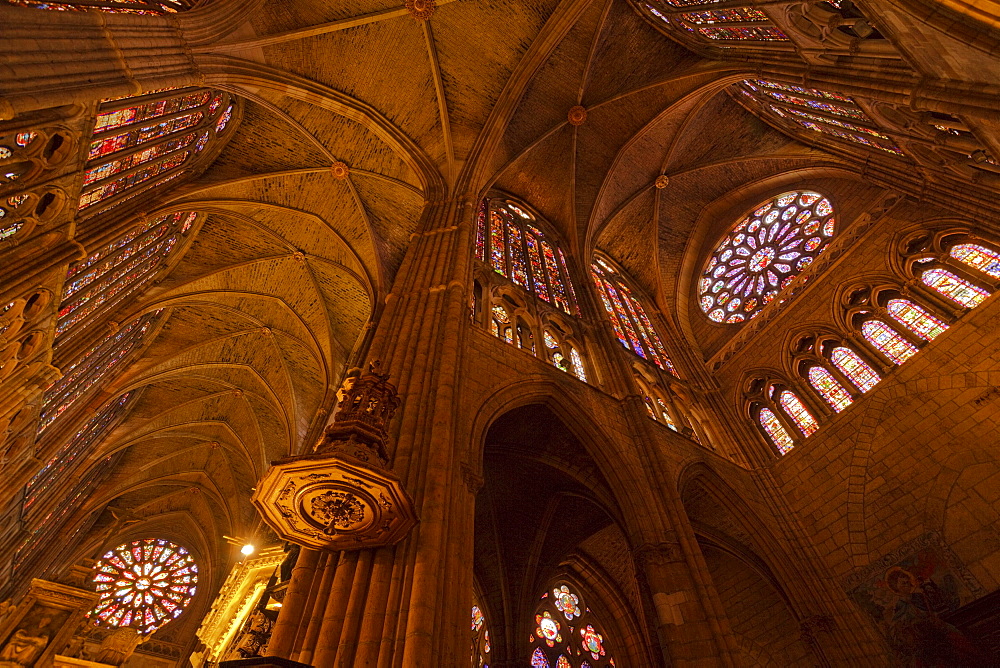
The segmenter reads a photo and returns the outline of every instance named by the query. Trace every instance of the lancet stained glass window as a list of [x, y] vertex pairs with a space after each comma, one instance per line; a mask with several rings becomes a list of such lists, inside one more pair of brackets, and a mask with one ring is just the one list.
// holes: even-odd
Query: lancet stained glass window
[[471, 668], [488, 668], [491, 650], [492, 650], [489, 631], [485, 615], [479, 605], [474, 603], [471, 610], [471, 630], [472, 636], [471, 659]]
[[848, 392], [838, 380], [826, 369], [820, 366], [814, 366], [809, 369], [808, 378], [810, 383], [830, 406], [838, 413], [851, 404], [853, 400]]
[[888, 301], [886, 308], [891, 317], [922, 339], [929, 341], [935, 338], [949, 327], [939, 319], [931, 315], [921, 307], [909, 300], [897, 298]]
[[85, 258], [70, 266], [63, 291], [56, 331], [57, 337], [100, 310], [109, 309], [136, 294], [153, 280], [178, 244], [181, 235], [190, 228], [197, 216], [196, 212], [177, 212], [142, 221], [128, 232]]
[[789, 390], [784, 390], [779, 395], [778, 402], [800, 430], [804, 437], [808, 437], [818, 429], [818, 424], [815, 419], [802, 402], [799, 397]]
[[493, 270], [569, 314], [576, 315], [578, 311], [564, 255], [555, 243], [538, 228], [534, 215], [514, 203], [500, 199], [490, 199], [478, 217], [477, 242], [477, 257], [487, 263]]
[[196, 592], [198, 579], [198, 567], [190, 553], [185, 548], [163, 539], [144, 539], [121, 545], [109, 551], [95, 564], [93, 580], [99, 599], [91, 614], [95, 624], [113, 627], [133, 627], [141, 634], [148, 635], [181, 614], [191, 601]]
[[228, 95], [220, 91], [185, 89], [166, 97], [162, 92], [104, 102], [96, 120], [84, 171], [83, 188], [79, 205], [81, 211], [99, 203], [112, 205], [180, 175], [192, 156], [202, 151], [207, 143], [225, 128], [223, 120], [232, 108]]
[[898, 365], [903, 363], [919, 351], [918, 349], [887, 324], [879, 320], [866, 320], [860, 328], [863, 335], [872, 345], [886, 356], [889, 360]]
[[5, 0], [8, 4], [39, 9], [58, 11], [76, 11], [97, 10], [107, 13], [116, 13], [150, 15], [158, 15], [166, 13], [175, 13], [192, 7], [194, 3], [188, 0], [116, 0], [92, 2], [76, 2], [69, 0], [62, 2], [48, 2], [44, 0]]
[[902, 156], [902, 152], [889, 135], [883, 133], [873, 119], [848, 96], [832, 91], [827, 91], [762, 79], [748, 79], [739, 84], [738, 89], [744, 97], [754, 101], [756, 108], [767, 116], [783, 120], [802, 128], [828, 135], [835, 138], [877, 149], [893, 155]]
[[991, 295], [988, 291], [962, 278], [943, 268], [932, 268], [922, 272], [920, 278], [923, 283], [948, 298], [968, 308], [975, 308]]
[[869, 392], [881, 379], [878, 373], [853, 350], [846, 347], [840, 346], [831, 351], [831, 361], [861, 392]]
[[71, 469], [88, 451], [93, 443], [113, 428], [126, 412], [132, 393], [126, 393], [103, 408], [80, 429], [76, 432], [75, 436], [59, 449], [56, 453], [29, 481], [26, 486], [23, 508], [26, 513], [55, 486], [66, 472]]
[[86, 350], [72, 363], [62, 369], [63, 375], [44, 395], [39, 424], [39, 435], [43, 434], [57, 418], [71, 408], [74, 404], [115, 371], [135, 352], [143, 346], [152, 330], [161, 311], [157, 311], [140, 317], [122, 327], [115, 333], [109, 334]]
[[781, 454], [785, 454], [791, 450], [794, 446], [793, 440], [778, 418], [773, 411], [765, 407], [760, 409], [759, 416], [759, 421], [762, 427]]
[[641, 303], [636, 297], [619, 272], [607, 262], [597, 256], [591, 266], [591, 274], [617, 337], [625, 348], [632, 351], [642, 358], [652, 361], [656, 366], [677, 376], [677, 372], [667, 354], [660, 338], [653, 327]]
[[646, 9], [659, 20], [668, 25], [674, 25], [694, 35], [713, 41], [730, 42], [786, 42], [790, 39], [781, 29], [777, 27], [763, 11], [750, 6], [718, 9], [702, 9], [690, 11], [677, 11], [684, 8], [712, 4], [703, 0], [692, 2], [681, 0], [665, 0], [665, 4], [653, 3], [645, 3]]
[[766, 304], [770, 303], [807, 266], [826, 249], [837, 231], [834, 210], [828, 199], [818, 193], [810, 191], [793, 191], [779, 195], [760, 205], [742, 219], [717, 245], [703, 272], [698, 285], [698, 296], [702, 311], [714, 322], [739, 323], [757, 316]]
[[977, 244], [966, 243], [953, 246], [949, 253], [952, 257], [994, 278], [1000, 279], [1000, 253], [993, 250]]

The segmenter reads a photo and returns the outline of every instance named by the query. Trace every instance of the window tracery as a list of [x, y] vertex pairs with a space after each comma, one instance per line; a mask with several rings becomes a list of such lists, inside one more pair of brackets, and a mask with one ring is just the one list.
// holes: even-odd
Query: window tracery
[[472, 635], [471, 664], [472, 668], [489, 668], [489, 662], [492, 649], [488, 625], [486, 617], [478, 603], [474, 603], [471, 610], [471, 629]]
[[[745, 383], [743, 392], [745, 411], [769, 442], [783, 455], [791, 451], [799, 440], [807, 438], [818, 430], [819, 426], [815, 410], [794, 390], [793, 385], [777, 375], [765, 374], [761, 375], [750, 375]], [[808, 379], [808, 367], [804, 373]]]
[[222, 134], [232, 113], [233, 103], [228, 94], [221, 91], [189, 88], [106, 101], [102, 104], [96, 120], [84, 169], [83, 188], [79, 204], [80, 212], [102, 203], [103, 210], [183, 175], [210, 142]]
[[99, 313], [106, 312], [129, 297], [133, 297], [150, 285], [180, 245], [180, 241], [192, 228], [198, 216], [196, 212], [181, 211], [162, 215], [149, 219], [144, 218], [129, 231], [83, 259], [70, 265], [64, 286], [56, 330], [56, 339], [84, 321], [95, 319]]
[[500, 339], [544, 360], [583, 381], [588, 382], [587, 364], [579, 325], [573, 317], [579, 315], [563, 252], [555, 240], [538, 229], [539, 221], [526, 207], [504, 198], [487, 198], [481, 205], [477, 218], [476, 257], [482, 264], [477, 265], [473, 288], [472, 319]]
[[709, 319], [719, 323], [736, 324], [755, 317], [787, 287], [791, 284], [797, 275], [828, 247], [837, 230], [834, 209], [827, 197], [812, 191], [790, 191], [782, 194], [760, 204], [731, 229], [716, 246], [703, 271], [698, 286], [699, 306]]
[[894, 140], [850, 97], [839, 92], [822, 90], [770, 80], [758, 79], [748, 79], [735, 86], [734, 90], [736, 98], [780, 127], [803, 129], [826, 135], [831, 138], [870, 147], [898, 157], [904, 155]]
[[99, 598], [90, 614], [95, 624], [116, 628], [129, 627], [136, 629], [141, 635], [148, 635], [172, 620], [180, 616], [196, 594], [198, 579], [198, 567], [189, 551], [183, 547], [162, 539], [143, 539], [120, 545], [105, 554], [95, 563], [93, 581]]
[[14, 120], [0, 124], [0, 242], [20, 242], [29, 237], [36, 228], [45, 226], [66, 209], [67, 197], [64, 189], [53, 178], [63, 171], [68, 160], [76, 151], [78, 133], [61, 124], [58, 119], [44, 115], [31, 120]]
[[125, 365], [126, 361], [143, 348], [155, 330], [161, 311], [157, 311], [139, 317], [121, 328], [117, 332], [109, 334], [86, 350], [75, 360], [63, 368], [63, 377], [46, 392], [43, 399], [38, 432], [40, 437], [61, 416], [67, 413], [79, 401]]
[[44, 0], [4, 0], [9, 4], [17, 6], [54, 11], [86, 11], [90, 10], [108, 13], [116, 13], [150, 15], [158, 15], [166, 13], [175, 13], [191, 8], [195, 3], [191, 0], [110, 0], [94, 2], [82, 2], [71, 0], [65, 0], [61, 2], [48, 2]]
[[476, 253], [479, 260], [486, 263], [498, 274], [568, 314], [579, 315], [574, 292], [563, 251], [553, 239], [541, 231], [537, 217], [522, 205], [503, 198], [491, 198], [484, 201], [477, 219], [477, 234]]
[[629, 286], [624, 277], [606, 258], [597, 255], [591, 266], [591, 273], [602, 303], [606, 310], [616, 336], [623, 346], [645, 360], [650, 360], [659, 368], [676, 376], [677, 372], [666, 351], [641, 302]]
[[588, 605], [582, 593], [574, 584], [559, 581], [553, 588], [542, 595], [534, 617], [531, 637], [532, 653], [530, 659], [532, 667], [565, 668], [615, 668], [607, 631]]

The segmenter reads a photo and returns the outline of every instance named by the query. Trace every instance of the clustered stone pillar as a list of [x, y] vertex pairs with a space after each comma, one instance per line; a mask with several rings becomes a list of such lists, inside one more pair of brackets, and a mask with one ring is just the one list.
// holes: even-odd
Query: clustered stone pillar
[[389, 464], [412, 499], [420, 522], [400, 543], [385, 547], [341, 551], [303, 550], [295, 567], [289, 589], [266, 654], [317, 666], [457, 666], [467, 664], [467, 604], [472, 585], [465, 542], [471, 543], [472, 508], [457, 458], [451, 418], [454, 408], [458, 346], [466, 303], [465, 287], [473, 208], [463, 200], [429, 204], [424, 211], [420, 233], [415, 234], [372, 342], [369, 358], [382, 360], [382, 367], [398, 387], [403, 407], [394, 423], [398, 437], [389, 440]]

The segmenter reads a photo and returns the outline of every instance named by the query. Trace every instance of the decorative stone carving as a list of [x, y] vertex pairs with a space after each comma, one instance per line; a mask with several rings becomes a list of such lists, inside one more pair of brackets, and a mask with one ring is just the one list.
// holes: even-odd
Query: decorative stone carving
[[659, 176], [655, 179], [654, 184], [657, 189], [662, 189], [666, 188], [670, 181], [668, 176], [664, 174]]
[[417, 20], [422, 21], [429, 20], [436, 10], [436, 5], [435, 0], [406, 0], [405, 7], [412, 17]]
[[587, 111], [583, 106], [577, 105], [569, 109], [567, 118], [570, 125], [575, 126], [581, 126], [587, 121]]
[[331, 166], [331, 173], [336, 180], [344, 180], [348, 177], [350, 170], [347, 164], [341, 161], [336, 161]]
[[635, 556], [638, 561], [645, 566], [662, 566], [670, 563], [681, 562], [684, 558], [680, 545], [676, 542], [661, 542], [657, 543], [646, 543], [635, 549]]
[[96, 657], [97, 662], [116, 666], [120, 666], [128, 659], [143, 640], [137, 629], [130, 627], [119, 627], [108, 633], [102, 641]]
[[388, 468], [386, 425], [400, 404], [395, 389], [373, 365], [365, 375], [353, 369], [339, 395], [341, 399], [333, 423], [327, 427], [315, 453], [287, 458], [276, 462], [260, 482], [252, 500], [266, 521], [282, 539], [310, 548], [333, 550], [358, 549], [394, 544], [403, 538], [417, 521], [411, 502], [396, 476]]

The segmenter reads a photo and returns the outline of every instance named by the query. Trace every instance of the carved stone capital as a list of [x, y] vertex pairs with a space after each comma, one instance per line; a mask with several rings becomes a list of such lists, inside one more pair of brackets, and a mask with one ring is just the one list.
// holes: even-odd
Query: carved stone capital
[[684, 557], [679, 542], [665, 542], [645, 543], [637, 547], [634, 552], [636, 560], [644, 567], [655, 566], [662, 566], [683, 561]]
[[461, 473], [465, 484], [470, 494], [475, 496], [484, 483], [483, 477], [475, 473], [473, 469], [467, 464], [462, 463], [461, 466]]

